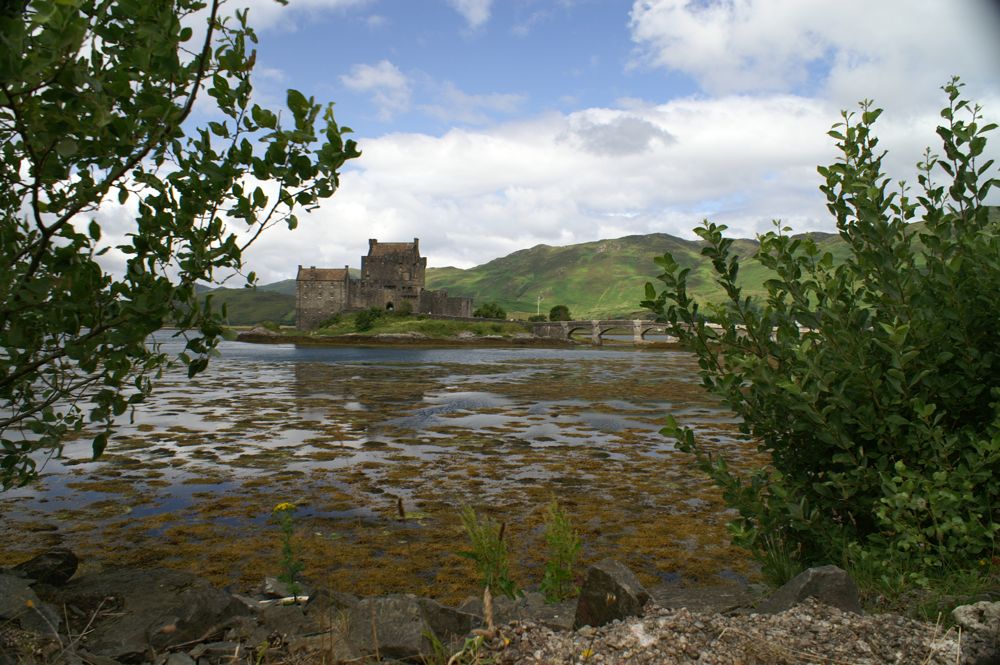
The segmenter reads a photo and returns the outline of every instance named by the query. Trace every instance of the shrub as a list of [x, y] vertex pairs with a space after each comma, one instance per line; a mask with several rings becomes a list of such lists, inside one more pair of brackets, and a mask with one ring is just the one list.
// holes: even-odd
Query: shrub
[[280, 323], [269, 320], [259, 322], [259, 326], [271, 331], [276, 332], [280, 332], [281, 327]]
[[342, 315], [339, 313], [337, 313], [325, 319], [319, 324], [318, 328], [327, 328], [336, 326], [341, 324], [342, 320]]
[[549, 316], [549, 321], [568, 321], [572, 320], [571, 314], [569, 308], [565, 305], [556, 305], [550, 309]]
[[472, 546], [472, 550], [459, 552], [460, 555], [474, 561], [480, 573], [482, 586], [489, 588], [494, 595], [501, 594], [513, 600], [522, 595], [515, 582], [511, 579], [509, 569], [509, 558], [506, 544], [504, 540], [505, 524], [498, 525], [488, 517], [480, 518], [470, 506], [463, 506], [460, 514], [462, 522]]
[[377, 321], [382, 318], [385, 314], [383, 310], [377, 307], [373, 307], [368, 309], [357, 312], [355, 316], [355, 329], [360, 332], [371, 330]]
[[[736, 285], [740, 264], [720, 226], [707, 222], [698, 231], [728, 301], [707, 309], [719, 328], [708, 327], [703, 308], [687, 296], [687, 274], [669, 254], [657, 259], [666, 289], [659, 293], [648, 283], [645, 303], [699, 358], [704, 386], [721, 396], [743, 420], [742, 427], [770, 457], [771, 465], [741, 477], [687, 428], [668, 418], [667, 429], [723, 490], [726, 501], [740, 512], [732, 527], [735, 539], [765, 561], [820, 563], [892, 565], [918, 583], [947, 567], [969, 568], [994, 553], [1000, 495], [1000, 318], [1000, 220], [991, 217], [983, 200], [999, 181], [989, 176], [993, 161], [979, 162], [993, 124], [981, 124], [981, 109], [961, 99], [957, 78], [944, 87], [949, 99], [938, 134], [943, 141], [944, 158], [927, 151], [918, 168], [919, 195], [911, 199], [905, 186], [891, 190], [872, 128], [881, 111], [863, 101], [860, 115], [846, 113], [830, 133], [842, 155], [835, 164], [817, 169], [826, 181], [821, 187], [850, 255], [838, 264], [809, 237], [789, 237], [782, 228], [762, 236], [755, 257], [773, 272], [763, 302], [750, 302]], [[951, 180], [946, 187], [933, 181], [939, 172]]]
[[532, 315], [528, 317], [528, 322], [544, 322], [548, 321], [548, 316], [540, 314], [535, 314], [537, 315]]
[[482, 305], [473, 312], [473, 317], [504, 319], [506, 318], [506, 311], [501, 306], [494, 302], [490, 302]]

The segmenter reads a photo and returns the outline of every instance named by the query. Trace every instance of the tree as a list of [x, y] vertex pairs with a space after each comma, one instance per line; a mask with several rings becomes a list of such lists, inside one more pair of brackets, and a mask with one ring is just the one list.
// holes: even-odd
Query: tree
[[[263, 231], [280, 223], [295, 228], [297, 208], [311, 209], [338, 189], [338, 169], [360, 153], [333, 119], [332, 104], [324, 108], [294, 90], [287, 91], [287, 113], [281, 116], [250, 101], [255, 35], [244, 11], [224, 18], [219, 0], [156, 2], [132, 0], [30, 0], [0, 13], [0, 266], [0, 446], [0, 482], [5, 488], [31, 480], [41, 459], [60, 453], [66, 437], [87, 431], [96, 458], [105, 449], [114, 419], [145, 398], [168, 359], [146, 338], [171, 323], [187, 341], [181, 360], [191, 376], [204, 369], [221, 333], [219, 312], [196, 296], [195, 285], [240, 271], [245, 250]], [[133, 205], [134, 222], [124, 240], [105, 240], [100, 208], [112, 202]], [[203, 93], [213, 99], [218, 119], [201, 128], [189, 127], [191, 111]]]
[[572, 320], [571, 314], [569, 308], [565, 305], [556, 305], [550, 309], [549, 316], [549, 321], [568, 321]]
[[[860, 115], [846, 113], [830, 133], [842, 155], [836, 163], [819, 169], [827, 202], [850, 255], [839, 263], [807, 236], [787, 236], [784, 228], [761, 236], [756, 258], [773, 272], [764, 302], [754, 303], [736, 285], [740, 264], [722, 227], [708, 222], [698, 230], [727, 301], [704, 308], [687, 296], [687, 272], [668, 254], [658, 260], [666, 287], [660, 294], [648, 283], [645, 303], [699, 359], [704, 386], [723, 397], [771, 463], [745, 476], [735, 471], [690, 429], [671, 420], [667, 429], [721, 487], [728, 503], [739, 510], [733, 536], [757, 555], [777, 582], [802, 566], [830, 562], [878, 571], [878, 577], [905, 571], [906, 581], [923, 582], [949, 569], [977, 569], [977, 561], [993, 557], [1000, 520], [1000, 321], [1000, 222], [983, 203], [998, 183], [992, 161], [982, 159], [987, 134], [997, 126], [983, 123], [981, 109], [960, 98], [960, 83], [956, 78], [944, 87], [949, 101], [937, 132], [943, 143], [943, 158], [926, 151], [918, 176], [920, 193], [912, 200], [905, 185], [894, 191], [883, 171], [873, 126], [881, 111], [863, 101]], [[946, 187], [933, 181], [940, 172], [949, 181]], [[705, 309], [719, 327], [706, 323]]]
[[506, 311], [498, 304], [494, 302], [490, 302], [482, 305], [473, 312], [473, 316], [476, 317], [498, 319], [506, 319]]

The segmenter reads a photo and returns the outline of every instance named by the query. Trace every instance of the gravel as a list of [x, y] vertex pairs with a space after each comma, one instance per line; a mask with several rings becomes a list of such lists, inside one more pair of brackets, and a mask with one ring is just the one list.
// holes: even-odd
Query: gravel
[[810, 600], [779, 614], [747, 614], [727, 616], [648, 606], [643, 616], [597, 628], [586, 627], [573, 632], [555, 632], [534, 622], [515, 622], [499, 629], [497, 636], [486, 642], [479, 655], [494, 658], [497, 664], [561, 663], [581, 665], [619, 663], [628, 665], [690, 663], [710, 665], [793, 664], [821, 663], [833, 665], [903, 663], [953, 665], [960, 662], [958, 635], [953, 631], [890, 614], [864, 616], [842, 611]]

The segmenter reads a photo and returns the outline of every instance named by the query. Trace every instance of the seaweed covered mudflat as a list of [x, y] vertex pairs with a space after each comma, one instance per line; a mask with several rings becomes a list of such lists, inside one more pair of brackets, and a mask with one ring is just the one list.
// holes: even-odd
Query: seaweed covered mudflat
[[544, 552], [543, 523], [547, 504], [555, 497], [566, 511], [584, 542], [580, 566], [611, 555], [629, 565], [644, 582], [702, 583], [754, 574], [746, 554], [730, 545], [724, 528], [728, 517], [718, 493], [659, 430], [667, 412], [696, 429], [738, 464], [753, 461], [754, 446], [740, 437], [734, 417], [701, 390], [692, 358], [678, 351], [571, 349], [354, 349], [332, 350], [265, 347], [228, 343], [212, 368], [192, 381], [170, 373], [150, 400], [122, 422], [104, 458], [90, 460], [85, 439], [67, 446], [65, 459], [49, 461], [38, 484], [7, 493], [0, 557], [13, 562], [56, 542], [76, 550], [84, 561], [130, 564], [158, 563], [203, 574], [219, 584], [250, 585], [277, 571], [280, 544], [271, 509], [280, 502], [295, 503], [295, 534], [305, 564], [303, 575], [314, 582], [363, 594], [409, 592], [453, 601], [470, 593], [473, 565], [456, 553], [467, 548], [458, 512], [464, 503], [504, 524], [516, 581], [529, 588], [541, 579]]

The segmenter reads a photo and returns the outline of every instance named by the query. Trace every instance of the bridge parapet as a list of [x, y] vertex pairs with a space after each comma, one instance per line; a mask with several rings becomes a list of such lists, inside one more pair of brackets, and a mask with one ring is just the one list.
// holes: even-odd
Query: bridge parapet
[[645, 336], [651, 332], [665, 334], [666, 330], [665, 324], [639, 319], [619, 319], [615, 320], [582, 320], [551, 322], [538, 322], [532, 324], [533, 334], [539, 337], [564, 340], [571, 339], [574, 332], [580, 331], [589, 336], [592, 344], [598, 346], [603, 343], [603, 335], [611, 330], [618, 329], [632, 330], [633, 344], [641, 344], [646, 343]]

